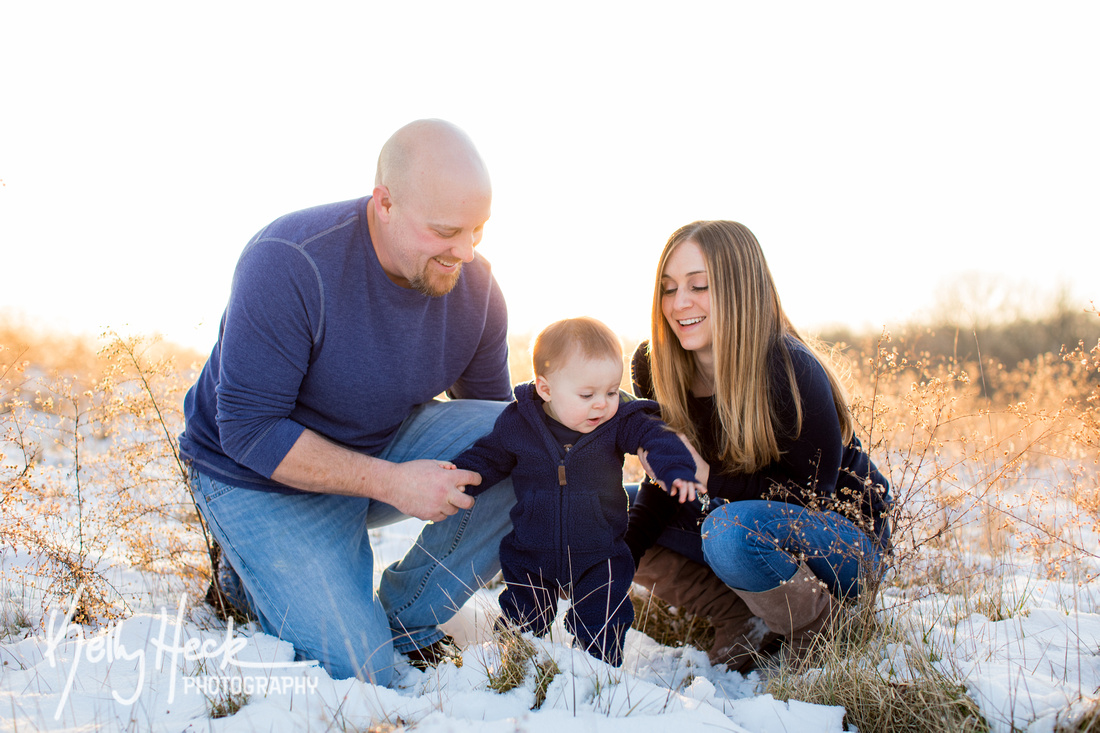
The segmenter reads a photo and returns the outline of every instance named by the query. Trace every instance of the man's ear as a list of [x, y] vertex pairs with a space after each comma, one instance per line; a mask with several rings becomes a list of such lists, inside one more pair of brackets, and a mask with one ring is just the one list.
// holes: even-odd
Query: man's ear
[[544, 401], [549, 402], [551, 398], [549, 382], [544, 377], [540, 376], [536, 378], [535, 385], [536, 392]]
[[392, 206], [392, 199], [388, 187], [383, 185], [373, 188], [371, 205], [374, 206], [377, 218], [382, 221], [388, 223], [390, 218], [390, 210]]

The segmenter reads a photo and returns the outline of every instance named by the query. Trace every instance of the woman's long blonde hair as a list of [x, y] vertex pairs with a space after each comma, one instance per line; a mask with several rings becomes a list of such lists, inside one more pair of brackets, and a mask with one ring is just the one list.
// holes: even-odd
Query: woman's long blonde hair
[[796, 409], [796, 434], [801, 431], [802, 415], [800, 395], [785, 337], [791, 337], [810, 348], [828, 375], [845, 445], [852, 439], [853, 425], [844, 388], [829, 362], [793, 328], [782, 309], [775, 285], [759, 243], [750, 230], [740, 223], [729, 221], [697, 221], [674, 232], [661, 253], [653, 296], [650, 356], [654, 390], [667, 425], [686, 436], [697, 447], [701, 445], [689, 415], [688, 398], [696, 369], [694, 356], [683, 348], [664, 316], [662, 279], [668, 258], [679, 245], [690, 240], [699, 246], [707, 266], [714, 359], [714, 395], [723, 435], [717, 444], [726, 470], [731, 473], [752, 473], [780, 458], [777, 434], [777, 406], [772, 403], [773, 388], [769, 363], [773, 348], [779, 350]]

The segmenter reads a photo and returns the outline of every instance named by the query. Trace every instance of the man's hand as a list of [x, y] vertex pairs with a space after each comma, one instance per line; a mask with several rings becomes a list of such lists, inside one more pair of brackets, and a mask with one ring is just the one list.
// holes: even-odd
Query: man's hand
[[480, 474], [459, 469], [445, 461], [423, 459], [401, 463], [390, 462], [351, 451], [307, 430], [301, 436], [271, 476], [274, 480], [305, 491], [366, 497], [392, 505], [404, 514], [431, 521], [441, 521], [474, 505], [474, 499], [464, 493], [464, 486], [481, 484]]
[[415, 460], [398, 464], [392, 464], [392, 470], [386, 481], [389, 498], [379, 497], [405, 514], [429, 521], [441, 521], [474, 505], [476, 500], [463, 492], [466, 485], [478, 485], [482, 482], [479, 474], [459, 469], [446, 462], [431, 460]]

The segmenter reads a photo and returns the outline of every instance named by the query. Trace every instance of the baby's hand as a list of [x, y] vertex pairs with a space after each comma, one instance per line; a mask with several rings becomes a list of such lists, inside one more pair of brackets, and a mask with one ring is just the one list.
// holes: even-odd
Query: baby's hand
[[696, 482], [691, 482], [680, 479], [675, 479], [669, 492], [671, 496], [679, 496], [680, 503], [691, 502], [695, 501], [698, 494], [706, 494], [706, 489], [703, 484]]
[[[457, 486], [458, 491], [465, 493], [466, 491], [466, 487], [470, 485], [476, 486], [481, 483], [481, 478], [479, 474], [471, 472], [475, 480], [471, 480], [470, 484], [465, 484]], [[450, 462], [441, 460], [437, 462], [439, 467], [448, 470], [459, 470], [456, 465]]]

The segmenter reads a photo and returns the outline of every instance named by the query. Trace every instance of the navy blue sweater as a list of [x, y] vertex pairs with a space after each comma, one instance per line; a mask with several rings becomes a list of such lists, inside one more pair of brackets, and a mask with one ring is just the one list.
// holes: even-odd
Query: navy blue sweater
[[[776, 412], [780, 458], [754, 473], [731, 473], [724, 468], [718, 441], [721, 432], [713, 397], [689, 397], [689, 413], [698, 433], [700, 455], [711, 465], [707, 489], [710, 497], [733, 501], [771, 498], [798, 504], [816, 503], [824, 508], [838, 510], [858, 521], [861, 516], [872, 518], [874, 533], [884, 546], [888, 541], [889, 527], [885, 519], [890, 505], [889, 484], [864, 451], [857, 437], [844, 445], [828, 376], [816, 358], [801, 342], [787, 338], [786, 345], [800, 393], [802, 412], [801, 431], [795, 432], [795, 410], [781, 348], [773, 349], [770, 361], [771, 398]], [[655, 542], [666, 524], [681, 509], [658, 488], [643, 484], [631, 513], [629, 542], [636, 557]], [[637, 348], [631, 363], [634, 394], [648, 399], [654, 396], [647, 341]]]
[[531, 382], [515, 387], [516, 399], [500, 415], [493, 430], [452, 461], [460, 468], [480, 473], [483, 483], [467, 490], [474, 497], [511, 474], [518, 502], [511, 513], [514, 529], [505, 542], [518, 549], [556, 555], [560, 560], [579, 553], [606, 556], [613, 544], [622, 540], [627, 527], [628, 499], [622, 483], [623, 455], [644, 448], [649, 451], [648, 460], [658, 479], [670, 486], [675, 479], [695, 481], [695, 461], [678, 436], [657, 419], [657, 404], [646, 399], [623, 402], [613, 418], [582, 437], [567, 451], [554, 439], [543, 417], [543, 402]]

